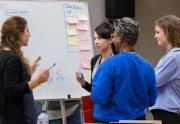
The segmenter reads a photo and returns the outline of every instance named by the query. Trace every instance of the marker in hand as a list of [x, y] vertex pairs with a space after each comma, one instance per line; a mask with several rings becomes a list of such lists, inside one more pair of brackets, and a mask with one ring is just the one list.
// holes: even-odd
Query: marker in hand
[[39, 65], [40, 65], [41, 56], [38, 57], [32, 62], [30, 66], [31, 66], [31, 70], [33, 74], [34, 73]]
[[35, 61], [35, 63], [37, 63], [42, 59], [40, 55]]
[[85, 83], [84, 76], [81, 72], [76, 72], [76, 78], [78, 82], [82, 85], [86, 84]]
[[48, 68], [49, 70], [53, 68], [56, 64], [55, 62], [51, 67]]
[[82, 75], [81, 72], [78, 72], [78, 76], [80, 79]]
[[76, 76], [77, 78], [81, 78], [82, 75], [81, 72], [76, 72]]

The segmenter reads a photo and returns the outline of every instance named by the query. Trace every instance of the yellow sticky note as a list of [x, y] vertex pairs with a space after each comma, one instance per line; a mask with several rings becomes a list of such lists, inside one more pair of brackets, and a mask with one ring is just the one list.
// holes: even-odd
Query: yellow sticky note
[[75, 35], [71, 35], [73, 36], [68, 36], [68, 45], [77, 45], [78, 47], [79, 43], [79, 40], [77, 36]]
[[77, 18], [80, 20], [88, 20], [88, 17], [86, 13], [82, 12], [78, 12], [77, 14]]
[[67, 34], [70, 35], [76, 35], [77, 33], [75, 26], [69, 26], [67, 29]]

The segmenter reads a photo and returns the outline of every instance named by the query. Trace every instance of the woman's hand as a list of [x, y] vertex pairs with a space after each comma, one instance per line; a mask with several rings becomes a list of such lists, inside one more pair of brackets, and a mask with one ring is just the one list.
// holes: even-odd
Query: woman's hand
[[76, 72], [75, 75], [76, 73], [76, 79], [83, 87], [85, 84], [84, 75], [80, 72]]
[[41, 71], [35, 79], [28, 82], [30, 90], [34, 89], [36, 87], [41, 84], [46, 82], [48, 80], [49, 76], [49, 69], [45, 69]]
[[30, 66], [31, 68], [31, 73], [33, 74], [36, 70], [37, 68], [40, 64], [41, 56], [40, 56], [36, 58], [37, 59], [33, 61]]
[[46, 82], [48, 80], [49, 76], [49, 69], [45, 69], [40, 72], [35, 80], [39, 82], [40, 84]]

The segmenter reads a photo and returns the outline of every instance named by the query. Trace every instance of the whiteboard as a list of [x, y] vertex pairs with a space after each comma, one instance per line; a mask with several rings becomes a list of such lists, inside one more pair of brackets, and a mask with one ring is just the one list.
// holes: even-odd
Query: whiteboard
[[7, 17], [12, 16], [21, 16], [27, 19], [31, 35], [29, 43], [27, 47], [23, 48], [24, 53], [26, 57], [30, 59], [30, 61], [34, 60], [38, 56], [42, 57], [41, 63], [36, 72], [34, 73], [32, 78], [34, 78], [42, 68], [47, 68], [56, 63], [56, 65], [50, 71], [50, 76], [47, 82], [34, 89], [33, 92], [35, 99], [64, 99], [69, 95], [73, 98], [79, 98], [83, 95], [88, 95], [88, 92], [84, 90], [76, 80], [75, 77], [75, 72], [79, 70], [84, 73], [85, 79], [90, 80], [90, 59], [93, 55], [93, 52], [90, 27], [88, 8], [88, 4], [84, 2], [52, 1], [7, 1], [3, 0], [5, 1], [0, 1], [0, 24], [2, 24]]

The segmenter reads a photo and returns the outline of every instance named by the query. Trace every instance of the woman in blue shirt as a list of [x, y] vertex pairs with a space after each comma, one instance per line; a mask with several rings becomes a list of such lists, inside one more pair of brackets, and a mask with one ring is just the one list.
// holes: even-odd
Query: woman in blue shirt
[[165, 54], [160, 60], [155, 69], [156, 76], [157, 80], [158, 95], [156, 103], [151, 109], [155, 120], [162, 120], [162, 124], [180, 124], [180, 113], [179, 115], [180, 109], [180, 18], [177, 17], [173, 15], [167, 15], [169, 16], [164, 16], [158, 19], [155, 23], [155, 36], [154, 36], [157, 41], [158, 45], [165, 48], [166, 49], [166, 53]]
[[104, 123], [108, 123], [112, 121], [127, 120], [134, 120], [145, 119], [145, 110], [146, 108], [155, 104], [156, 96], [157, 96], [156, 87], [155, 74], [153, 66], [146, 60], [137, 53], [135, 51], [135, 45], [137, 41], [139, 33], [139, 25], [137, 20], [126, 17], [122, 17], [124, 18], [115, 20], [114, 25], [114, 32], [112, 35], [112, 39], [116, 49], [116, 50], [120, 52], [116, 55], [110, 57], [99, 66], [93, 80], [91, 95], [91, 97], [94, 103], [94, 117], [97, 122]]

